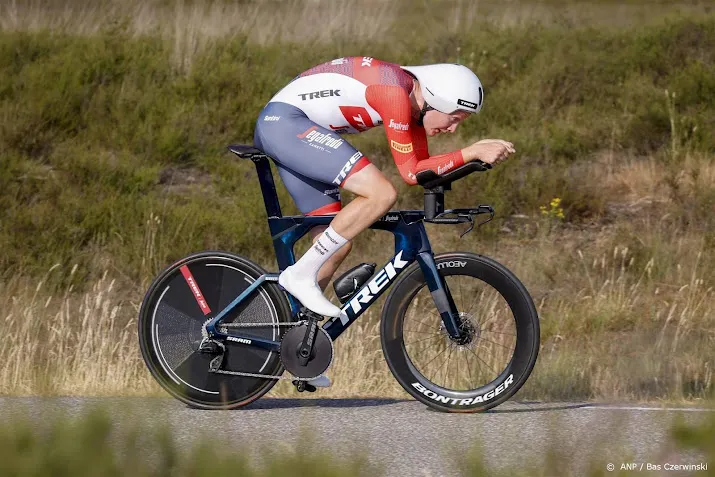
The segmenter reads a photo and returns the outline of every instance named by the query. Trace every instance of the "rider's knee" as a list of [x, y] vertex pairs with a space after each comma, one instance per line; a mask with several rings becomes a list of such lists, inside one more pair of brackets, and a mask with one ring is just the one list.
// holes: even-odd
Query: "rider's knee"
[[388, 184], [390, 186], [380, 187], [379, 193], [375, 197], [382, 207], [383, 209], [388, 210], [396, 203], [397, 199], [397, 192], [392, 184]]

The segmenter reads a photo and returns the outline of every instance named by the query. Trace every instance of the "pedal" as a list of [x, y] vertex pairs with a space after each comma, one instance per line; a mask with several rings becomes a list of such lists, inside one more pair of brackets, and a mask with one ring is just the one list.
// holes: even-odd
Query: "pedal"
[[320, 315], [305, 307], [301, 307], [300, 311], [299, 312], [299, 316], [303, 316], [309, 319], [312, 318], [319, 322], [324, 320], [326, 316]]
[[361, 263], [345, 272], [332, 283], [337, 296], [342, 304], [343, 304], [358, 290], [362, 287], [373, 274], [376, 268], [376, 264]]
[[314, 392], [316, 391], [316, 387], [304, 381], [295, 380], [291, 382], [295, 385], [298, 392], [302, 392], [306, 391], [310, 392]]

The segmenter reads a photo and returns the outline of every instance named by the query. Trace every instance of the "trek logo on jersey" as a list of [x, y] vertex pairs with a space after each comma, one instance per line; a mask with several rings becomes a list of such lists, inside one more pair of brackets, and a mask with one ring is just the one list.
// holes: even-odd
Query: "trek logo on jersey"
[[461, 99], [458, 99], [456, 104], [467, 107], [474, 109], [477, 109], [477, 104]]
[[273, 121], [278, 121], [280, 120], [280, 116], [270, 116], [266, 115], [265, 117], [264, 115], [264, 121], [268, 122]]
[[[383, 269], [379, 271], [371, 281], [363, 288], [358, 293], [350, 302], [343, 306], [343, 312], [352, 309], [353, 315], [357, 314], [363, 307], [363, 305], [369, 305], [390, 283], [397, 275], [397, 271], [407, 266], [409, 262], [402, 259], [402, 249]], [[349, 320], [345, 313], [341, 313], [340, 319], [343, 325], [347, 324]], [[332, 321], [335, 321], [339, 318], [333, 318]]]
[[364, 107], [356, 106], [339, 106], [339, 108], [344, 117], [350, 125], [358, 132], [362, 132], [375, 126], [369, 113]]
[[340, 90], [338, 89], [334, 90], [330, 89], [331, 90], [323, 90], [315, 92], [297, 94], [302, 98], [303, 101], [321, 98], [336, 96], [340, 97]]
[[454, 165], [453, 161], [450, 161], [450, 162], [446, 164], [443, 166], [438, 166], [437, 171], [437, 173], [441, 175], [441, 174], [445, 173]]
[[323, 146], [329, 147], [333, 149], [337, 149], [344, 143], [343, 139], [334, 137], [328, 134], [324, 134], [317, 131], [317, 126], [313, 126], [300, 135], [297, 135], [297, 137], [310, 145], [324, 150]]
[[373, 66], [370, 64], [372, 64], [373, 58], [371, 57], [363, 57], [361, 64], [362, 67], [366, 67], [365, 66], [369, 67]]
[[402, 153], [408, 153], [413, 151], [413, 145], [411, 142], [407, 144], [405, 144], [399, 143], [393, 140], [391, 140], [391, 147], [395, 150]]
[[339, 173], [333, 181], [334, 184], [340, 185], [350, 171], [358, 160], [364, 156], [361, 152], [356, 152], [344, 165]]
[[400, 123], [398, 122], [394, 122], [394, 120], [390, 119], [390, 123], [389, 123], [388, 127], [398, 131], [405, 131], [409, 130], [409, 124]]

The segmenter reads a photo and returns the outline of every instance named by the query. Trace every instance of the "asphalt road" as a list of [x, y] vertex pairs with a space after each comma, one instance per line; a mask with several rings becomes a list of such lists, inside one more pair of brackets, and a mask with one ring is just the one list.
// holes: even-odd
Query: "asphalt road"
[[[42, 420], [57, 412], [75, 416], [96, 405], [108, 406], [119, 422], [135, 418], [148, 422], [165, 423], [171, 426], [180, 445], [187, 446], [199, 435], [209, 433], [233, 447], [245, 447], [255, 456], [257, 445], [295, 446], [301, 430], [310, 429], [318, 436], [321, 449], [338, 457], [347, 456], [356, 448], [368, 451], [376, 463], [382, 464], [386, 476], [450, 476], [455, 474], [448, 451], [466, 452], [481, 440], [485, 462], [492, 468], [538, 465], [543, 461], [545, 449], [554, 443], [568, 453], [573, 470], [577, 472], [595, 458], [605, 468], [609, 462], [620, 468], [628, 451], [632, 453], [630, 461], [643, 464], [688, 463], [707, 463], [710, 472], [715, 464], [694, 453], [678, 453], [666, 447], [669, 423], [680, 413], [690, 424], [704, 421], [713, 410], [693, 408], [654, 408], [614, 404], [511, 402], [482, 414], [449, 414], [436, 412], [415, 401], [350, 399], [279, 399], [263, 398], [242, 409], [231, 411], [204, 411], [191, 409], [172, 398], [19, 398], [0, 397], [0, 422], [23, 415]], [[638, 475], [689, 475], [683, 472], [672, 471], [665, 473], [645, 472], [647, 465]], [[562, 474], [554, 468], [554, 475]]]

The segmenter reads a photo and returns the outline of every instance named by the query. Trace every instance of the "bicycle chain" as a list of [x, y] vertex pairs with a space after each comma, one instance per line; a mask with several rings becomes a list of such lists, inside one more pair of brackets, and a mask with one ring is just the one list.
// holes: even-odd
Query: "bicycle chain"
[[[309, 381], [321, 376], [319, 375], [313, 377], [303, 378], [294, 376], [272, 375], [234, 371], [218, 369], [212, 373], [219, 374], [223, 374], [248, 377], [278, 379], [290, 379], [294, 381]], [[273, 326], [294, 327], [303, 324], [308, 324], [308, 320], [302, 320], [297, 322], [269, 324], [265, 323], [231, 323], [219, 325], [219, 329], [230, 329]], [[208, 339], [208, 334], [206, 330], [206, 324], [210, 322], [211, 318], [202, 325], [202, 336], [206, 339]], [[331, 341], [331, 350], [332, 348], [332, 339]]]

